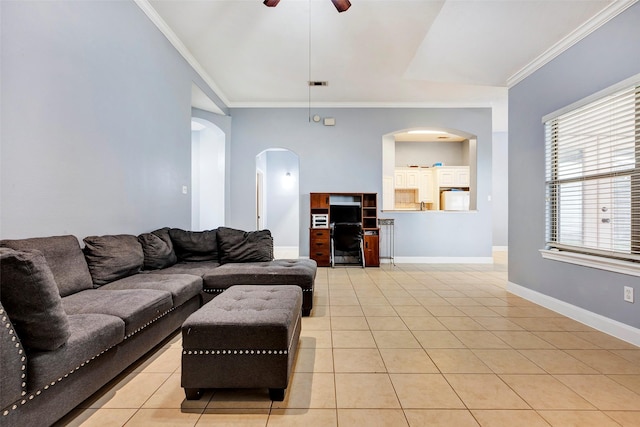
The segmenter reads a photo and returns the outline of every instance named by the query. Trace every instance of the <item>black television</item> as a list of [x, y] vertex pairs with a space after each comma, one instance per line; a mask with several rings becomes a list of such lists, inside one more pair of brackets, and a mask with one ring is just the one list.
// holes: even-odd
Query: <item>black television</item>
[[358, 205], [330, 205], [330, 223], [361, 223], [361, 207]]

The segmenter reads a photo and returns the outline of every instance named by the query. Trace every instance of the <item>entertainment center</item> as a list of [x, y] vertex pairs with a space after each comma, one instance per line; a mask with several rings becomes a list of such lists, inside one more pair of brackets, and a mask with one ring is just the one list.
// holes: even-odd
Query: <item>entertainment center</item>
[[331, 265], [331, 223], [339, 222], [354, 223], [362, 223], [365, 265], [369, 267], [376, 267], [380, 266], [379, 253], [379, 231], [377, 217], [377, 193], [310, 193], [310, 258], [316, 261], [318, 266], [327, 267]]

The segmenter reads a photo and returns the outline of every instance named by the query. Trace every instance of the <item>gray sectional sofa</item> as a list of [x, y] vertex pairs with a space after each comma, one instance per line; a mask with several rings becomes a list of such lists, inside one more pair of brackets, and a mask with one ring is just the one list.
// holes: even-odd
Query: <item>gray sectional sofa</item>
[[42, 426], [51, 425], [180, 328], [185, 319], [205, 302], [232, 285], [277, 284], [296, 284], [303, 289], [303, 311], [307, 316], [312, 308], [316, 263], [311, 260], [273, 260], [273, 242], [269, 231], [248, 232], [222, 227], [215, 230], [196, 232], [166, 228], [136, 236], [128, 235], [92, 236], [84, 239], [84, 249], [75, 236], [62, 236], [0, 241], [0, 426]]

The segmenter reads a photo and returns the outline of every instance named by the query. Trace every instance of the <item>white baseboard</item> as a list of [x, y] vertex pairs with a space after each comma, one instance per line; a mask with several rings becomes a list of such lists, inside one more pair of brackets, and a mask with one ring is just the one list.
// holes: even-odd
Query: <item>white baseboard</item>
[[299, 258], [299, 246], [274, 246], [274, 259], [295, 259]]
[[492, 249], [494, 251], [508, 251], [508, 246], [493, 246]]
[[493, 257], [395, 257], [394, 259], [396, 264], [402, 263], [423, 264], [493, 264]]
[[623, 323], [592, 312], [568, 303], [508, 281], [507, 287], [507, 291], [579, 322], [637, 346], [640, 346], [640, 329], [628, 325]]

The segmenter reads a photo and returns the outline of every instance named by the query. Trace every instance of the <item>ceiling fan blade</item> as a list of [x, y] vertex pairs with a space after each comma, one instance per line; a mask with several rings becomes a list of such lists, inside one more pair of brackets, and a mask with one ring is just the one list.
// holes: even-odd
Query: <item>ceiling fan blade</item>
[[334, 5], [338, 11], [339, 12], [343, 12], [347, 10], [348, 10], [351, 5], [350, 1], [348, 0], [331, 0]]
[[263, 4], [267, 6], [268, 7], [276, 7], [280, 0], [264, 0]]

